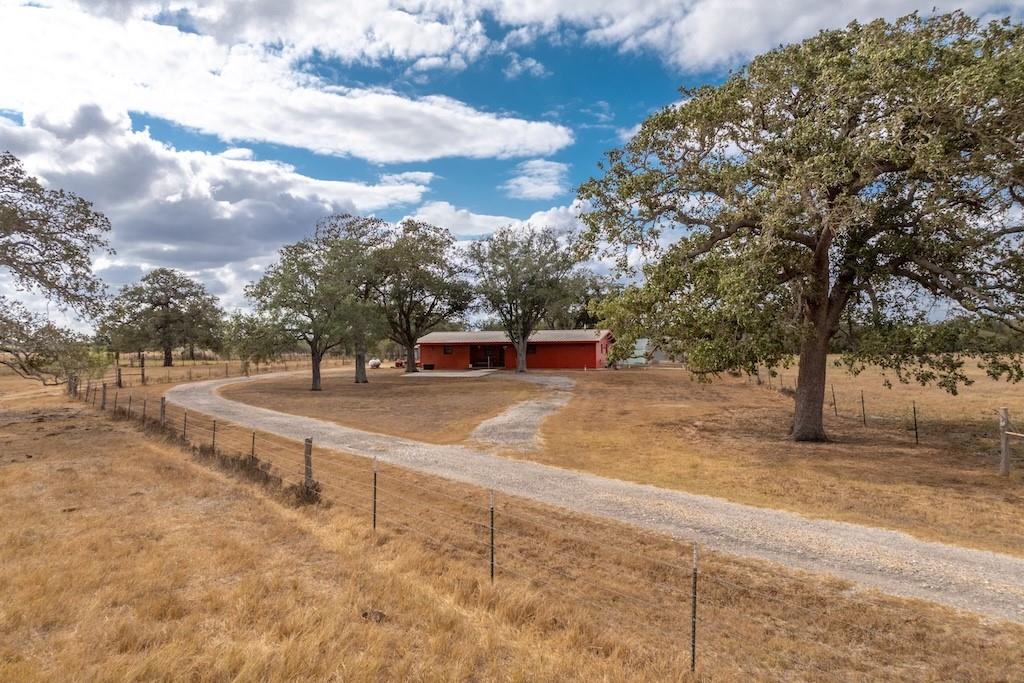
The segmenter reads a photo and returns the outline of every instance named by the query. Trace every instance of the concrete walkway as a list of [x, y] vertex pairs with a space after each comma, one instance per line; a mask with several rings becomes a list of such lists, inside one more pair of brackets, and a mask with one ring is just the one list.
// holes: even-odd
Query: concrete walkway
[[167, 392], [169, 402], [222, 419], [299, 440], [312, 436], [317, 446], [342, 450], [424, 472], [583, 513], [605, 517], [684, 539], [692, 539], [722, 552], [779, 562], [787, 567], [828, 573], [890, 594], [927, 600], [991, 617], [1024, 623], [1024, 559], [1010, 556], [920, 540], [898, 531], [809, 518], [793, 513], [744, 505], [716, 498], [621, 481], [520, 460], [507, 459], [464, 446], [441, 446], [357, 430], [317, 419], [285, 414], [228, 400], [216, 393], [220, 387], [247, 381], [266, 380], [274, 374], [251, 378], [237, 378], [180, 385]]

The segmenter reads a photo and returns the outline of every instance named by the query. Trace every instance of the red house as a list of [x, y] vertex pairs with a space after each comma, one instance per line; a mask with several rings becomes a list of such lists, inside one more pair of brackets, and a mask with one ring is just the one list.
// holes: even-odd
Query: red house
[[[420, 364], [423, 369], [434, 369], [507, 368], [514, 369], [516, 365], [516, 350], [505, 332], [482, 331], [478, 332], [433, 332], [418, 340]], [[534, 333], [529, 339], [527, 353], [527, 369], [593, 369], [605, 367], [613, 336], [609, 330], [542, 330]]]

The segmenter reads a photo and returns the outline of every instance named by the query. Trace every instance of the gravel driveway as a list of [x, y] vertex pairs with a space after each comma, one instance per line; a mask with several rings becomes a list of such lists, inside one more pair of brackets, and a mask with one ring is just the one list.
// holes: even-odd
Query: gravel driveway
[[691, 539], [723, 552], [773, 561], [791, 568], [827, 573], [897, 596], [919, 598], [988, 616], [1024, 623], [1024, 559], [945, 544], [923, 541], [904, 533], [847, 523], [813, 519], [794, 513], [744, 505], [710, 497], [627, 482], [494, 455], [468, 447], [434, 445], [350, 428], [312, 418], [295, 416], [231, 401], [216, 393], [220, 387], [241, 382], [273, 378], [272, 374], [253, 378], [236, 378], [179, 385], [166, 392], [169, 402], [239, 424], [299, 440], [312, 436], [317, 447], [338, 449], [436, 475], [592, 515], [606, 517], [684, 539]]

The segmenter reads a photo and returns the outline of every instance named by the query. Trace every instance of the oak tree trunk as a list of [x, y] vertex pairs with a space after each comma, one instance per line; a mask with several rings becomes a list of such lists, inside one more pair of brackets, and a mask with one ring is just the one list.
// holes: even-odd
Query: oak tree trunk
[[528, 344], [525, 337], [520, 343], [516, 345], [517, 360], [516, 373], [525, 373], [527, 369], [527, 352]]
[[311, 354], [312, 382], [311, 391], [322, 391], [321, 380], [321, 368], [322, 354], [315, 352]]
[[355, 350], [355, 384], [367, 384], [371, 381], [367, 377], [367, 353], [366, 349]]
[[169, 367], [173, 366], [173, 362], [172, 347], [168, 345], [163, 347], [163, 367]]
[[823, 423], [823, 412], [828, 345], [828, 336], [816, 330], [808, 335], [801, 344], [793, 426], [791, 435], [794, 441], [827, 441]]
[[410, 345], [405, 347], [406, 353], [405, 373], [412, 373], [417, 372], [416, 361], [415, 347]]

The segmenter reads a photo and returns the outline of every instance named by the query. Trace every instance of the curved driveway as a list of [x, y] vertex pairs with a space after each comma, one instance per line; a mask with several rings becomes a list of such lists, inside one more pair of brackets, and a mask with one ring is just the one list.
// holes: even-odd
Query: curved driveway
[[435, 445], [359, 430], [316, 419], [282, 413], [229, 400], [216, 392], [228, 384], [269, 379], [273, 374], [253, 378], [236, 378], [179, 385], [166, 392], [169, 402], [222, 419], [297, 440], [312, 437], [318, 446], [337, 449], [420, 471], [587, 514], [609, 518], [680, 538], [695, 541], [724, 552], [774, 561], [791, 568], [827, 573], [894, 595], [919, 598], [989, 616], [1024, 623], [1024, 559], [1000, 554], [921, 540], [901, 532], [841, 522], [813, 519], [794, 513], [739, 504], [721, 499], [606, 478], [526, 461], [505, 458], [463, 446]]

